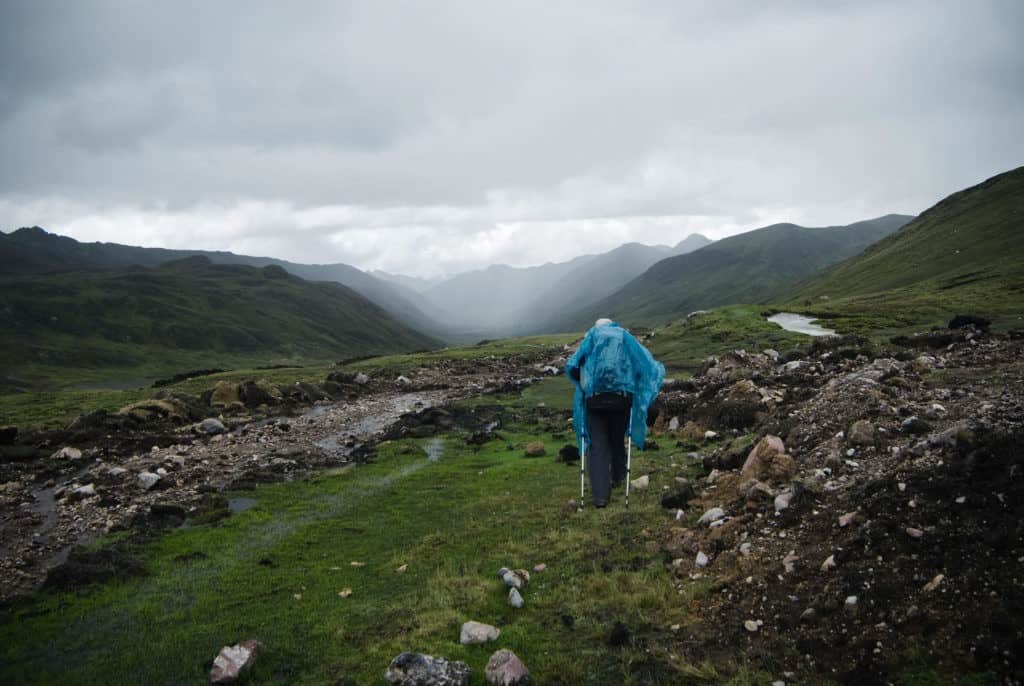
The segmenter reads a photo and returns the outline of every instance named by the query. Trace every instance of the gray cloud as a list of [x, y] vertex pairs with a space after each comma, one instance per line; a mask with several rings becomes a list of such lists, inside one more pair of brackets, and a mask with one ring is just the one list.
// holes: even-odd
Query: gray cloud
[[447, 271], [498, 261], [534, 264], [631, 239], [672, 243], [694, 228], [721, 235], [778, 219], [828, 225], [892, 211], [918, 212], [941, 196], [1024, 161], [1023, 7], [1013, 0], [965, 3], [922, 1], [903, 3], [646, 3], [240, 3], [4, 2], [0, 6], [0, 223], [13, 226], [16, 217], [82, 238], [233, 249], [407, 271]]

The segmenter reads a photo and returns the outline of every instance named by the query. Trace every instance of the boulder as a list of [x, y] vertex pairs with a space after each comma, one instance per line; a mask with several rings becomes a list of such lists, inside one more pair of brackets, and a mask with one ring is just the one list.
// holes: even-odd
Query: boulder
[[228, 407], [237, 404], [241, 404], [240, 391], [239, 384], [226, 381], [218, 381], [212, 391], [209, 402], [212, 407]]
[[695, 497], [696, 493], [692, 484], [686, 483], [684, 484], [677, 484], [672, 488], [663, 494], [661, 500], [661, 507], [668, 509], [681, 509], [687, 507], [689, 501]]
[[137, 483], [142, 490], [148, 491], [152, 489], [157, 485], [161, 478], [158, 474], [146, 471], [139, 473], [137, 479]]
[[847, 441], [850, 445], [865, 447], [875, 445], [876, 433], [875, 426], [866, 420], [857, 420], [850, 428], [847, 434]]
[[514, 587], [509, 589], [508, 600], [510, 606], [517, 609], [522, 608], [524, 604], [524, 600], [518, 590]]
[[510, 570], [504, 567], [499, 570], [498, 575], [503, 581], [508, 588], [523, 589], [529, 584], [530, 576], [529, 571], [522, 569]]
[[141, 422], [149, 421], [155, 419], [167, 419], [177, 423], [183, 423], [188, 421], [190, 417], [189, 407], [178, 399], [170, 397], [163, 398], [153, 398], [136, 402], [121, 408], [118, 412], [119, 415], [126, 416]]
[[987, 331], [991, 325], [991, 321], [981, 316], [968, 314], [958, 314], [952, 318], [948, 324], [947, 328], [952, 329], [956, 329], [972, 327], [982, 331]]
[[529, 442], [525, 447], [525, 453], [527, 457], [538, 457], [546, 454], [545, 445], [541, 442]]
[[403, 652], [393, 659], [385, 674], [386, 681], [393, 686], [468, 686], [471, 673], [469, 666], [462, 661], [450, 661], [446, 659], [418, 653]]
[[211, 684], [228, 684], [237, 682], [252, 666], [262, 649], [262, 643], [256, 640], [247, 640], [235, 645], [223, 647], [215, 659], [209, 675]]
[[568, 444], [560, 448], [558, 455], [558, 462], [569, 464], [576, 462], [581, 458], [577, 446]]
[[511, 650], [502, 649], [495, 652], [490, 658], [485, 668], [485, 676], [487, 683], [493, 686], [524, 686], [531, 683], [529, 671], [525, 665]]
[[207, 435], [213, 435], [222, 434], [228, 432], [225, 426], [219, 419], [213, 418], [206, 418], [196, 426], [196, 430], [200, 433]]
[[500, 630], [493, 626], [475, 621], [468, 621], [463, 624], [460, 630], [460, 643], [463, 645], [471, 645], [480, 644], [495, 640], [500, 636]]
[[792, 457], [785, 453], [785, 446], [779, 437], [771, 435], [765, 435], [750, 452], [741, 470], [741, 476], [746, 479], [755, 479], [770, 483], [787, 481], [792, 478], [796, 471], [796, 464]]
[[248, 381], [240, 386], [239, 393], [240, 400], [246, 407], [253, 408], [263, 405], [273, 405], [281, 403], [284, 398], [283, 394], [277, 386], [264, 381]]

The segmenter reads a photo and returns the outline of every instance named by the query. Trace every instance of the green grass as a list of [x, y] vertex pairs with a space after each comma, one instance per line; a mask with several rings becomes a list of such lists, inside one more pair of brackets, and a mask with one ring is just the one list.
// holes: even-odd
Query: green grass
[[[554, 354], [564, 345], [580, 337], [577, 333], [500, 340], [459, 348], [449, 348], [431, 352], [369, 358], [339, 366], [333, 363], [304, 360], [300, 366], [275, 369], [254, 369], [251, 361], [244, 358], [219, 358], [196, 360], [156, 372], [156, 368], [150, 368], [146, 378], [199, 367], [198, 362], [213, 362], [212, 367], [238, 364], [240, 368], [212, 375], [197, 377], [164, 388], [196, 395], [222, 381], [266, 380], [272, 383], [287, 384], [297, 381], [322, 382], [330, 372], [340, 369], [381, 373], [392, 376], [447, 360], [468, 360], [548, 351]], [[137, 388], [122, 390], [97, 389], [93, 390], [69, 389], [0, 394], [0, 426], [41, 427], [51, 428], [65, 425], [77, 416], [96, 409], [115, 410], [152, 395], [156, 390], [141, 386]], [[75, 373], [66, 372], [59, 385], [79, 385], [92, 377], [75, 375], [85, 373], [78, 369]], [[277, 359], [277, 363], [288, 361]]]
[[[653, 489], [634, 493], [629, 512], [619, 500], [606, 510], [567, 511], [564, 503], [578, 494], [578, 471], [545, 458], [525, 458], [519, 444], [544, 437], [514, 431], [476, 451], [449, 437], [441, 460], [429, 463], [420, 443], [396, 442], [383, 445], [377, 462], [341, 473], [329, 473], [298, 483], [262, 486], [253, 494], [259, 505], [222, 523], [178, 530], [137, 549], [153, 574], [143, 580], [99, 586], [79, 593], [40, 594], [0, 615], [0, 681], [7, 683], [196, 683], [204, 680], [206, 666], [222, 645], [249, 638], [260, 638], [268, 648], [252, 677], [255, 683], [377, 683], [391, 658], [406, 649], [468, 661], [479, 685], [487, 658], [498, 646], [512, 649], [529, 665], [537, 683], [630, 684], [653, 672], [651, 683], [678, 683], [687, 674], [699, 684], [715, 675], [713, 668], [684, 664], [674, 656], [669, 625], [686, 622], [687, 605], [697, 587], [679, 594], [656, 546], [645, 546], [641, 531], [658, 526], [667, 516], [658, 505], [659, 487], [674, 475], [665, 459], [637, 455], [634, 470], [653, 473]], [[496, 571], [501, 565], [530, 567], [544, 561], [549, 569], [532, 577], [523, 610], [511, 610]], [[459, 626], [470, 618], [500, 626], [501, 638], [490, 646], [459, 646]], [[621, 621], [633, 631], [633, 640], [621, 649], [607, 646], [613, 622]], [[189, 563], [176, 558], [197, 552], [206, 556]], [[336, 594], [345, 587], [354, 591], [346, 600]], [[549, 455], [557, 452], [558, 442], [548, 440]], [[571, 629], [561, 617], [573, 618]]]
[[418, 367], [427, 366], [443, 360], [471, 360], [489, 357], [504, 357], [534, 353], [545, 350], [554, 351], [564, 345], [572, 343], [582, 337], [583, 333], [569, 333], [532, 336], [483, 341], [475, 345], [448, 348], [427, 352], [378, 356], [345, 364], [344, 368], [356, 371], [385, 371], [397, 373], [407, 372]]
[[751, 305], [736, 305], [717, 309], [686, 319], [681, 319], [655, 331], [654, 336], [646, 345], [658, 360], [664, 363], [670, 372], [693, 372], [699, 369], [704, 359], [711, 355], [719, 355], [735, 349], [744, 349], [751, 353], [770, 348], [783, 352], [810, 343], [811, 337], [786, 331], [777, 325], [766, 321], [765, 315], [767, 311], [764, 307]]

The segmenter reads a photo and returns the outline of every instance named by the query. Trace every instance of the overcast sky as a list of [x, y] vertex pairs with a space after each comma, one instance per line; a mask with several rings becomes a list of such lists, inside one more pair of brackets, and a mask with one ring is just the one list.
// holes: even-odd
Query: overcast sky
[[1024, 163], [1024, 1], [798, 2], [487, 2], [127, 2], [0, 1], [0, 229], [36, 224], [73, 238], [155, 246], [215, 249], [421, 275], [451, 273], [496, 262], [525, 266], [611, 248], [626, 241], [673, 244], [695, 230], [714, 238], [779, 221], [832, 226], [891, 212], [918, 213], [949, 193]]

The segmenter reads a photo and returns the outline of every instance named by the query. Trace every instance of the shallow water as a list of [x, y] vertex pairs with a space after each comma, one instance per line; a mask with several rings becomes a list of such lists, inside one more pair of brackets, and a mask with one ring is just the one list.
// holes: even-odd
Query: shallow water
[[786, 330], [812, 336], [827, 336], [836, 335], [836, 331], [822, 327], [814, 323], [815, 319], [794, 313], [778, 313], [767, 318], [767, 321], [777, 324]]

